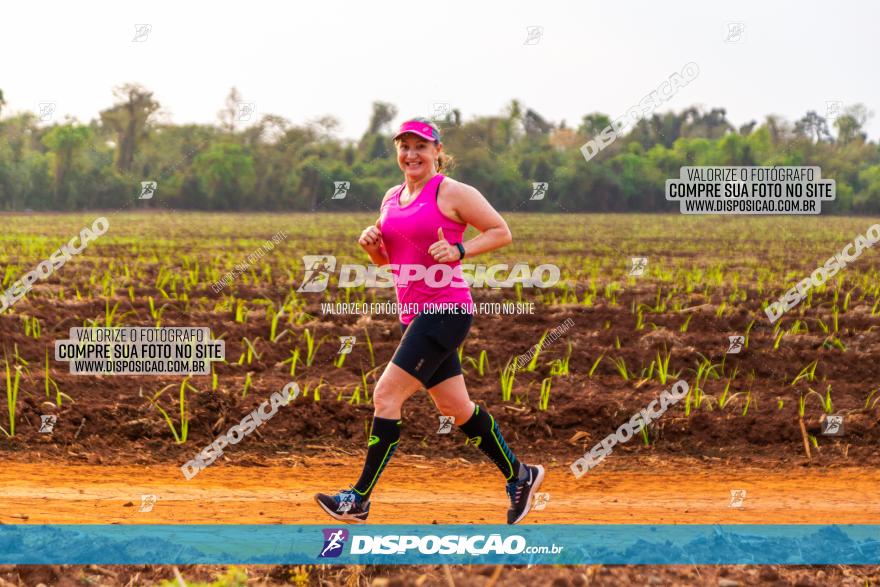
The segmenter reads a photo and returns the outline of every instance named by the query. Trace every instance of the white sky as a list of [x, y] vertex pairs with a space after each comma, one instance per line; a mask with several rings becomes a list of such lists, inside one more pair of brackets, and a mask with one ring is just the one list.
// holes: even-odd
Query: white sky
[[[792, 121], [812, 109], [825, 116], [827, 101], [860, 102], [876, 113], [866, 125], [871, 139], [880, 137], [880, 80], [876, 67], [880, 49], [878, 4], [845, 0], [832, 3], [815, 1], [657, 2], [485, 2], [452, 0], [393, 2], [322, 2], [215, 1], [85, 2], [20, 0], [4, 6], [0, 26], [0, 82], [10, 110], [36, 109], [39, 102], [56, 102], [56, 119], [70, 114], [84, 123], [112, 104], [112, 87], [134, 81], [152, 90], [174, 123], [213, 123], [231, 86], [237, 86], [244, 99], [255, 103], [257, 114], [274, 113], [299, 124], [328, 113], [342, 121], [340, 136], [357, 139], [365, 129], [374, 99], [394, 103], [403, 117], [430, 116], [433, 102], [449, 102], [468, 119], [476, 115], [497, 114], [514, 97], [552, 121], [576, 126], [584, 114], [598, 110], [617, 118], [690, 60], [700, 65], [700, 75], [661, 109], [680, 109], [692, 104], [724, 107], [735, 126], [774, 112]], [[740, 43], [725, 43], [731, 21], [746, 25]], [[536, 45], [524, 45], [527, 25], [543, 26], [543, 35]], [[146, 42], [133, 42], [136, 23], [150, 23], [152, 30]]]

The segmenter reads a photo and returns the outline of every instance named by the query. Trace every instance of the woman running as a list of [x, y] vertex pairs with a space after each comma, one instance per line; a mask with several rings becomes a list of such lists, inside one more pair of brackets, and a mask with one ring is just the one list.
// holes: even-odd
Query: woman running
[[[376, 265], [407, 265], [427, 268], [423, 276], [400, 279], [402, 271], [394, 269], [403, 336], [391, 360], [376, 385], [373, 396], [375, 410], [362, 474], [355, 485], [334, 495], [316, 494], [316, 501], [331, 517], [345, 522], [364, 523], [369, 513], [371, 492], [399, 443], [402, 404], [424, 385], [441, 414], [451, 417], [467, 438], [496, 464], [504, 477], [511, 504], [507, 517], [509, 525], [519, 523], [531, 509], [531, 499], [543, 481], [545, 469], [520, 462], [506, 443], [493, 416], [469, 399], [457, 352], [472, 323], [473, 301], [462, 275], [460, 260], [503, 247], [513, 240], [506, 222], [477, 189], [440, 174], [449, 165], [436, 126], [424, 119], [414, 119], [403, 123], [394, 138], [398, 164], [405, 177], [404, 183], [386, 192], [376, 224], [363, 230], [358, 242]], [[454, 305], [458, 311], [414, 311], [441, 304]], [[469, 223], [481, 233], [463, 244], [462, 236]]]

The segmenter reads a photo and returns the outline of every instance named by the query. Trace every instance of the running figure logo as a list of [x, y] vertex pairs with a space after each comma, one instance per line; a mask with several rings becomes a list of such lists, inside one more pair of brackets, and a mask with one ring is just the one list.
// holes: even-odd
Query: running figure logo
[[843, 102], [839, 100], [826, 100], [826, 119], [830, 120], [834, 120], [838, 118], [841, 114], [843, 105]]
[[450, 433], [455, 420], [454, 416], [439, 416], [439, 420], [440, 426], [436, 434], [446, 434]]
[[731, 497], [729, 507], [732, 508], [742, 508], [746, 497], [746, 490], [730, 490]]
[[346, 529], [323, 529], [324, 542], [322, 550], [317, 558], [335, 558], [340, 556], [344, 549], [344, 545], [349, 536], [349, 531]]
[[141, 181], [141, 194], [139, 195], [139, 199], [152, 199], [155, 192], [157, 188], [157, 181]]
[[347, 493], [342, 496], [337, 512], [341, 512], [346, 513], [353, 507], [355, 498], [353, 493]]
[[642, 276], [646, 268], [648, 260], [647, 257], [631, 257], [631, 265], [629, 273], [630, 276]]
[[740, 335], [735, 335], [733, 336], [729, 336], [729, 347], [726, 354], [738, 354], [743, 349], [745, 337]]
[[251, 102], [236, 102], [237, 111], [236, 120], [239, 121], [246, 122], [250, 121], [252, 117], [255, 112], [255, 103]]
[[56, 104], [52, 102], [44, 102], [38, 104], [38, 109], [39, 117], [40, 121], [45, 122], [51, 120], [56, 109]]
[[157, 496], [152, 494], [143, 494], [141, 501], [141, 505], [139, 509], [139, 512], [147, 513], [151, 512], [157, 500]]
[[534, 495], [533, 510], [538, 511], [544, 510], [546, 506], [550, 499], [550, 494], [543, 492], [539, 492]]
[[450, 104], [446, 102], [434, 102], [433, 105], [433, 113], [430, 119], [435, 122], [442, 122], [446, 121], [451, 111]]
[[152, 30], [151, 24], [135, 24], [134, 26], [136, 30], [135, 36], [132, 40], [132, 42], [145, 42], [147, 41]]
[[337, 354], [340, 355], [350, 354], [354, 345], [356, 342], [356, 337], [352, 336], [340, 336], [339, 338], [341, 346]]
[[527, 38], [524, 43], [524, 45], [535, 45], [539, 43], [542, 37], [543, 33], [543, 26], [527, 26]]
[[296, 292], [320, 292], [325, 291], [329, 283], [330, 272], [335, 269], [336, 261], [336, 257], [331, 255], [307, 255], [302, 257], [305, 268], [305, 275], [302, 283]]
[[844, 419], [842, 415], [828, 415], [821, 421], [822, 434], [830, 436], [838, 436], [843, 434]]
[[39, 432], [42, 433], [47, 433], [51, 434], [57, 421], [57, 415], [41, 415], [41, 426]]
[[330, 199], [344, 199], [347, 193], [350, 188], [350, 182], [346, 181], [334, 181], [334, 185], [335, 189], [334, 193]]
[[529, 200], [543, 200], [549, 187], [549, 182], [533, 182], [533, 192]]
[[736, 22], [732, 22], [728, 24], [728, 33], [726, 38], [724, 39], [726, 43], [740, 43], [743, 39], [745, 24]]

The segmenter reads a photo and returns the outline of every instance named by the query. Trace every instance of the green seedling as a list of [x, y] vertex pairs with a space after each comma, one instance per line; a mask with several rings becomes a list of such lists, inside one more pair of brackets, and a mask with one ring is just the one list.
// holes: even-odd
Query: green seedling
[[808, 392], [804, 399], [814, 394], [818, 398], [823, 410], [827, 414], [833, 414], [833, 404], [831, 396], [831, 392], [832, 388], [830, 384], [827, 387], [824, 398], [822, 395], [811, 388], [808, 388]]
[[46, 397], [50, 397], [50, 385], [55, 389], [55, 400], [58, 407], [62, 407], [62, 397], [68, 399], [72, 404], [74, 401], [70, 396], [65, 393], [61, 392], [57, 383], [50, 375], [48, 349], [46, 349], [45, 358], [44, 380]]
[[371, 400], [371, 396], [367, 380], [367, 374], [361, 369], [361, 379], [364, 392], [364, 397], [366, 402], [369, 403]]
[[746, 416], [752, 402], [752, 393], [750, 389], [747, 394], [746, 399], [745, 405], [742, 414], [742, 416]]
[[879, 392], [880, 392], [880, 388], [877, 388], [868, 395], [865, 405], [865, 409], [874, 409], [880, 399], [880, 394], [874, 401], [872, 405], [871, 401], [872, 397]]
[[9, 361], [5, 357], [5, 377], [7, 401], [9, 427], [9, 431], [1, 427], [0, 428], [9, 438], [15, 435], [15, 427], [17, 400], [21, 375], [22, 367], [18, 365], [14, 367], [15, 374], [13, 379], [10, 368]]
[[41, 335], [41, 326], [40, 321], [36, 317], [22, 316], [22, 320], [24, 328], [25, 336], [29, 336], [35, 339], [39, 339]]
[[549, 330], [545, 330], [545, 331], [534, 348], [534, 353], [529, 362], [524, 369], [526, 371], [531, 372], [535, 371], [541, 351], [542, 350], [544, 341], [549, 334]]
[[311, 367], [313, 363], [318, 350], [326, 338], [326, 335], [316, 342], [314, 337], [308, 329], [305, 329], [303, 335], [305, 339], [307, 352], [306, 355], [306, 367]]
[[688, 329], [689, 323], [691, 320], [693, 316], [693, 314], [689, 314], [683, 323], [679, 328], [680, 332], [682, 333], [686, 333]]
[[548, 377], [542, 380], [539, 404], [539, 409], [543, 411], [547, 410], [549, 403], [552, 381], [552, 377]]
[[295, 348], [291, 350], [291, 357], [281, 362], [282, 365], [290, 363], [290, 376], [295, 378], [296, 370], [296, 366], [299, 361], [300, 363], [300, 352], [299, 348]]
[[375, 361], [375, 356], [373, 347], [369, 333], [368, 329], [364, 328], [365, 339], [370, 358], [371, 366], [373, 368], [376, 366]]
[[640, 419], [642, 423], [640, 430], [642, 437], [644, 446], [650, 446], [650, 442], [648, 429], [648, 425], [640, 415]]
[[718, 401], [719, 408], [724, 409], [727, 404], [741, 394], [739, 392], [729, 395], [731, 385], [733, 380], [735, 379], [738, 368], [735, 368], [733, 374], [727, 380], [725, 387], [721, 396]]
[[630, 381], [630, 374], [626, 366], [625, 360], [622, 356], [616, 359], [612, 359], [613, 363], [623, 379], [626, 381]]
[[164, 387], [156, 393], [153, 397], [149, 399], [150, 403], [159, 410], [170, 429], [178, 445], [186, 442], [188, 436], [189, 418], [186, 408], [186, 391], [199, 392], [189, 382], [190, 376], [188, 376], [180, 383], [179, 394], [180, 422], [180, 431], [178, 432], [171, 418], [167, 412], [158, 402], [159, 397], [165, 393], [168, 389], [175, 387], [175, 384], [170, 384]]
[[500, 373], [500, 378], [502, 397], [502, 401], [510, 401], [511, 396], [516, 374], [516, 370], [512, 359], [510, 359]]
[[837, 337], [833, 335], [828, 335], [823, 342], [823, 348], [830, 349], [836, 348], [843, 352], [847, 351], [844, 343]]
[[604, 353], [602, 353], [594, 362], [591, 368], [588, 373], [589, 378], [590, 377], [591, 379], [593, 375], [598, 366], [604, 357]]
[[568, 376], [570, 371], [569, 370], [572, 347], [570, 342], [567, 348], [567, 355], [562, 359], [557, 359], [551, 362], [551, 375], [556, 376]]
[[470, 365], [477, 370], [478, 376], [483, 377], [489, 365], [487, 352], [485, 350], [481, 350], [477, 361], [471, 357], [466, 357], [465, 362]]
[[259, 337], [252, 342], [251, 340], [244, 336], [241, 341], [244, 343], [245, 349], [238, 361], [239, 365], [246, 363], [251, 364], [254, 357], [260, 360], [262, 355], [256, 350], [255, 344]]
[[744, 336], [744, 345], [743, 345], [745, 349], [748, 349], [749, 344], [750, 332], [753, 327], [755, 323], [755, 322], [754, 318], [748, 325], [745, 331]]
[[664, 385], [666, 384], [669, 378], [669, 364], [671, 357], [671, 353], [667, 351], [664, 346], [664, 353], [662, 356], [659, 350], [657, 352], [655, 362], [657, 366], [657, 377], [659, 382]]
[[793, 386], [800, 381], [804, 380], [808, 382], [812, 382], [816, 380], [815, 373], [818, 362], [818, 358], [804, 367], [789, 385]]
[[247, 309], [245, 301], [240, 299], [236, 300], [234, 314], [234, 321], [237, 323], [245, 323], [247, 316]]
[[242, 396], [242, 397], [246, 397], [250, 388], [252, 384], [252, 378], [253, 372], [247, 372], [246, 375]]

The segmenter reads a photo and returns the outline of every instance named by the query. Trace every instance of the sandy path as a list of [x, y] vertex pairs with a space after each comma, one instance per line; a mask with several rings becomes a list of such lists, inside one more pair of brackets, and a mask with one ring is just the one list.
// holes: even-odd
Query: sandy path
[[[175, 466], [120, 467], [6, 463], [0, 469], [0, 522], [8, 524], [25, 523], [252, 523], [323, 524], [330, 519], [318, 509], [312, 498], [314, 492], [337, 490], [352, 480], [361, 463], [333, 457], [290, 462], [290, 466], [246, 467], [217, 463], [187, 482]], [[736, 469], [666, 461], [662, 466], [629, 470], [596, 469], [579, 481], [561, 464], [550, 468], [542, 490], [551, 494], [546, 509], [529, 515], [529, 523], [880, 523], [880, 470], [864, 468], [764, 468]], [[467, 464], [453, 460], [433, 463], [413, 457], [401, 457], [385, 472], [373, 500], [370, 523], [504, 523], [507, 504], [500, 475], [487, 464]], [[742, 508], [730, 508], [730, 490], [744, 488], [747, 492]], [[156, 494], [157, 501], [151, 512], [139, 512], [142, 494]]]

